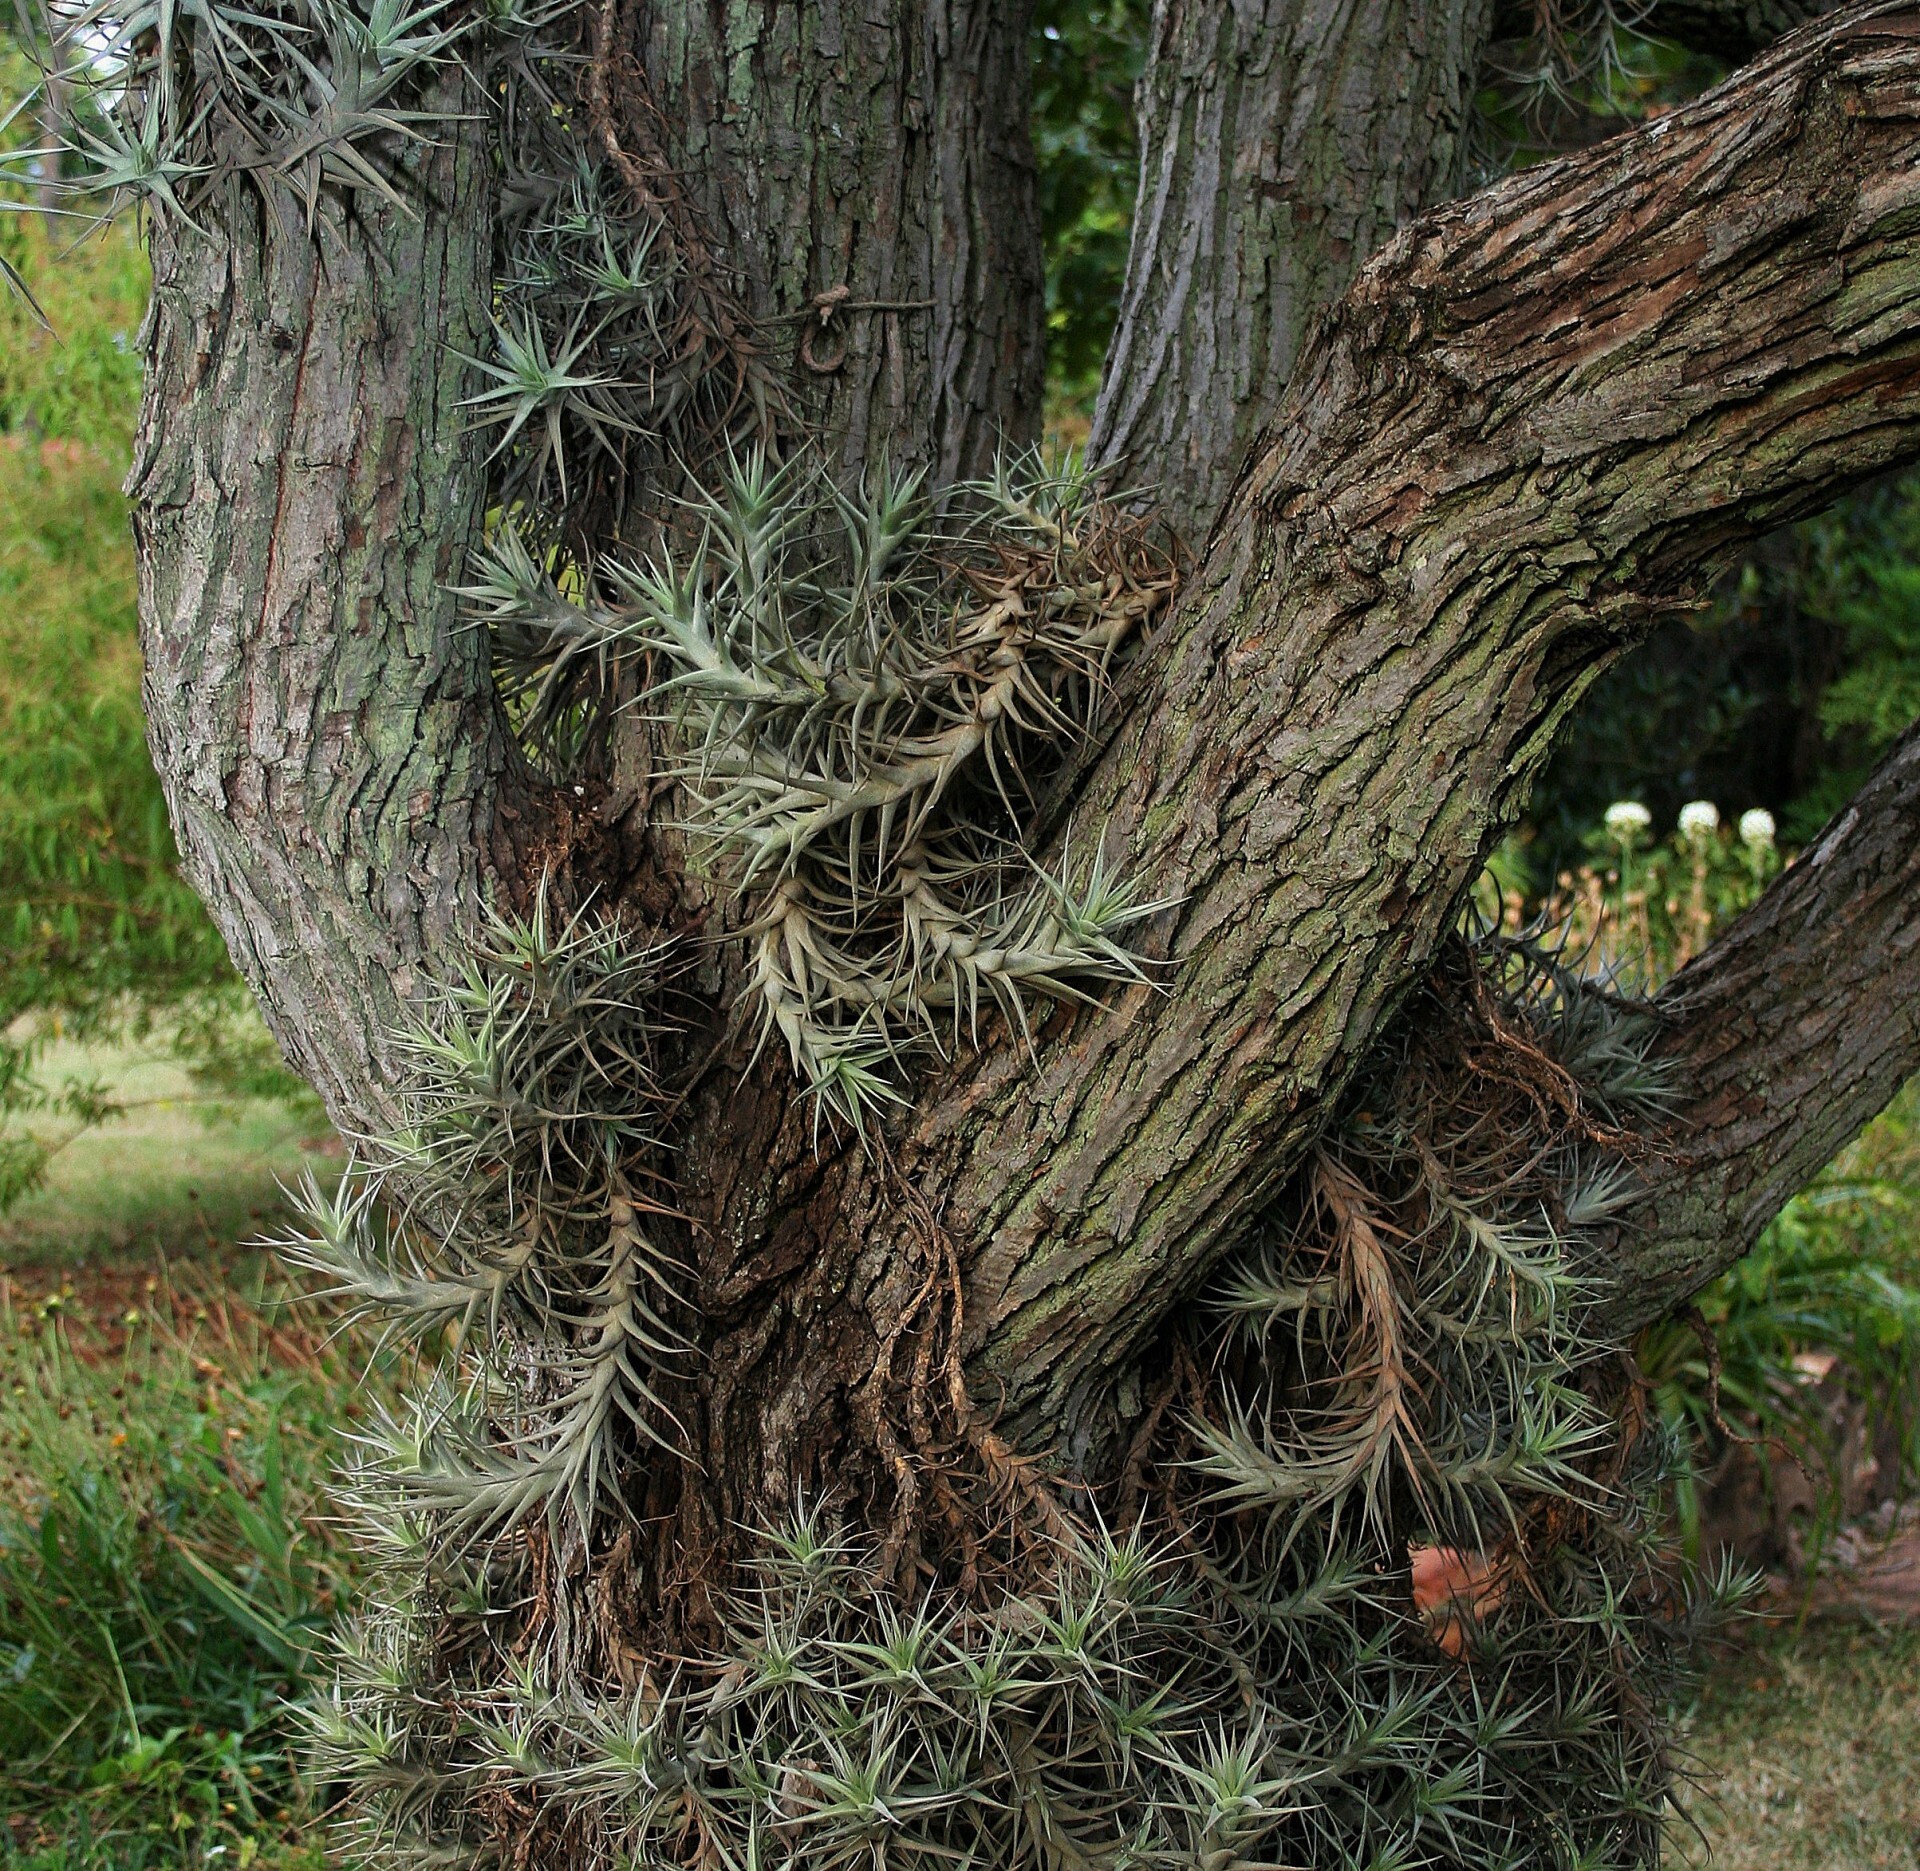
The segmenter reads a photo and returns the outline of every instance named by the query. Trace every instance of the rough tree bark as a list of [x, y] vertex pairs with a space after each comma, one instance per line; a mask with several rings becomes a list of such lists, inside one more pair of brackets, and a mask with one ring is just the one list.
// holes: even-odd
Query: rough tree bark
[[1158, 897], [1181, 898], [1162, 935], [1175, 973], [1075, 1028], [1030, 1078], [997, 1054], [933, 1103], [919, 1133], [978, 1253], [972, 1306], [978, 1365], [1040, 1421], [1070, 1408], [1081, 1383], [1133, 1343], [1141, 1296], [1188, 1276], [1273, 1187], [1447, 920], [1581, 690], [1645, 628], [1649, 604], [1702, 594], [1730, 549], [1911, 452], [1920, 415], [1920, 258], [1911, 181], [1917, 61], [1905, 17], [1888, 13], [1800, 39], [1683, 113], [1418, 222], [1365, 271], [1304, 358], [1266, 454], [1249, 473], [1104, 758], [1075, 788], [1075, 804]]
[[619, 107], [639, 139], [654, 140], [696, 201], [717, 258], [733, 278], [755, 329], [812, 337], [791, 378], [814, 426], [829, 438], [849, 475], [883, 454], [898, 467], [927, 466], [938, 485], [984, 470], [998, 447], [1035, 436], [1045, 361], [1035, 310], [1042, 290], [1027, 77], [1028, 0], [933, 0], [876, 16], [855, 7], [649, 6], [627, 29], [636, 54], [624, 63]]
[[[1387, 234], [1451, 176], [1480, 11], [1321, 13], [1166, 7], [1144, 100], [1149, 167], [1101, 441], [1168, 486], [1197, 536], [1267, 408], [1278, 411], [1166, 630], [1129, 676], [1110, 730], [1054, 802], [1056, 823], [1095, 827], [1147, 894], [1179, 900], [1151, 927], [1157, 982], [1045, 1029], [1036, 1062], [1004, 1042], [926, 1082], [891, 1134], [896, 1172], [853, 1150], [815, 1154], [810, 1121], [772, 1067], [723, 1055], [686, 1107], [686, 1153], [715, 1373], [708, 1449], [733, 1510], [825, 1463], [905, 1287], [902, 1176], [961, 1244], [971, 1380], [1031, 1445], [1091, 1456], [1113, 1377], [1291, 1169], [1436, 943], [1571, 707], [1659, 604], [1690, 601], [1741, 542], [1920, 449], [1920, 14], [1879, 4], [1806, 31], [1686, 111]], [[466, 134], [415, 157], [421, 213], [334, 216], [320, 244], [264, 223], [162, 242], [137, 501], [155, 749], [188, 863], [287, 1046], [350, 1127], [383, 1115], [382, 1026], [494, 885], [523, 891], [575, 822], [521, 773], [445, 588], [479, 520], [478, 447], [455, 410], [484, 321], [488, 271], [483, 164]], [[877, 14], [775, 7], [607, 9], [605, 133], [649, 174], [679, 178], [750, 319], [849, 470], [887, 450], [950, 476], [1035, 420], [1038, 313], [1017, 9], [895, 2]], [[1814, 1162], [1920, 1059], [1914, 1023], [1881, 1022], [1870, 1066], [1807, 1098], [1884, 977], [1802, 983], [1832, 1022], [1774, 1075], [1753, 1069], [1781, 972], [1828, 966], [1811, 919], [1913, 838], [1912, 795], [1881, 780], [1821, 857], [1681, 983], [1676, 1048], [1700, 1070], [1694, 1184], [1620, 1250], [1673, 1303], [1740, 1248], [1785, 1184], [1758, 1164]], [[1209, 225], [1210, 161], [1241, 153]]]
[[1096, 459], [1123, 464], [1130, 479], [1151, 484], [1155, 502], [1189, 538], [1203, 537], [1255, 437], [1273, 416], [1312, 314], [1336, 299], [1370, 255], [1415, 212], [1452, 192], [1463, 174], [1468, 108], [1492, 18], [1491, 0], [1449, 0], [1437, 7], [1371, 0], [1358, 4], [1217, 5], [1207, 0], [1158, 0], [1138, 100], [1141, 170], [1127, 277], [1089, 444]]
[[[387, 1036], [429, 968], [469, 920], [487, 885], [496, 806], [515, 763], [493, 699], [486, 643], [457, 622], [456, 583], [482, 518], [484, 448], [458, 404], [489, 329], [491, 184], [477, 127], [450, 140], [407, 159], [426, 212], [326, 203], [317, 240], [292, 213], [275, 219], [244, 195], [234, 238], [211, 238], [169, 225], [156, 229], [146, 391], [132, 476], [149, 732], [184, 862], [292, 1064], [314, 1083], [348, 1135], [389, 1118]], [[456, 82], [434, 101], [454, 110], [464, 95]]]

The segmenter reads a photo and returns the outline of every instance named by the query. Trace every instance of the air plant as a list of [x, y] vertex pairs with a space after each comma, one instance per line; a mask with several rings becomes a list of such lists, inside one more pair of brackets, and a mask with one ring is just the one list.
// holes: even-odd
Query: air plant
[[759, 1038], [779, 1045], [821, 1108], [859, 1127], [892, 1097], [903, 1059], [976, 1042], [982, 1012], [997, 1012], [1029, 1036], [1034, 1001], [1084, 1000], [1102, 985], [1145, 980], [1126, 933], [1164, 905], [1140, 900], [1094, 845], [1044, 869], [1027, 844], [1046, 778], [1098, 718], [1114, 664], [1170, 598], [1172, 564], [1104, 499], [1079, 463], [1050, 471], [1032, 457], [1007, 460], [990, 480], [927, 499], [918, 476], [878, 472], [850, 493], [805, 458], [777, 467], [756, 451], [728, 463], [717, 491], [690, 496], [678, 552], [665, 545], [649, 561], [603, 560], [577, 598], [508, 531], [496, 538], [469, 593], [535, 717], [548, 720], [610, 656], [649, 657], [656, 676], [641, 698], [676, 750], [686, 825], [735, 888]]
[[137, 201], [170, 218], [188, 221], [235, 179], [248, 179], [271, 201], [278, 190], [301, 208], [311, 229], [323, 192], [368, 192], [399, 207], [404, 200], [393, 173], [393, 146], [426, 139], [445, 121], [446, 104], [428, 104], [431, 82], [478, 51], [484, 17], [454, 8], [449, 0], [373, 0], [363, 11], [341, 1], [240, 7], [209, 0], [94, 0], [94, 4], [50, 15], [50, 38], [67, 62], [60, 76], [87, 113], [75, 116], [77, 151], [89, 165], [71, 184], [79, 194]]
[[[538, 1462], [515, 1461], [511, 1414], [547, 1393], [494, 1394], [497, 1369], [436, 1377], [408, 1413], [370, 1433], [346, 1493], [389, 1573], [310, 1718], [318, 1770], [352, 1789], [354, 1837], [370, 1859], [478, 1863], [511, 1848], [566, 1862], [881, 1867], [1100, 1865], [1640, 1866], [1656, 1863], [1673, 1775], [1665, 1718], [1694, 1641], [1742, 1587], [1674, 1564], [1659, 1502], [1675, 1451], [1641, 1414], [1596, 1409], [1614, 1360], [1582, 1323], [1599, 1288], [1593, 1245], [1627, 1203], [1595, 1137], [1623, 1114], [1621, 1058], [1634, 1056], [1658, 1096], [1645, 1015], [1576, 981], [1534, 946], [1486, 937], [1382, 1052], [1318, 1164], [1214, 1282], [1206, 1306], [1219, 1335], [1183, 1438], [1160, 1452], [1159, 1498], [1112, 1531], [1090, 1515], [966, 1591], [944, 1577], [903, 1598], [867, 1536], [818, 1503], [767, 1523], [713, 1597], [705, 1640], [668, 1660], [583, 1652], [533, 1579], [532, 1547], [511, 1532], [546, 1499]], [[613, 1122], [619, 1148], [644, 1142], [646, 1124], [599, 1117], [598, 1087], [640, 1048], [630, 1028], [584, 1016], [554, 1089], [512, 1102], [589, 1115], [502, 1132], [489, 1086], [550, 1081], [481, 1062], [548, 1057], [530, 1038], [548, 1008], [610, 1008], [642, 983], [590, 942], [566, 993], [505, 995], [482, 968], [420, 1048], [415, 1130], [466, 1141], [426, 1153], [463, 1185], [497, 1156], [532, 1187], [570, 1187], [597, 1159], [593, 1123]], [[1489, 1071], [1564, 1072], [1570, 1106], [1537, 1105], [1520, 1079], [1497, 1132], [1441, 1095], [1447, 1044], [1484, 1045], [1499, 1030], [1525, 1041]], [[438, 1325], [519, 1300], [463, 1300], [474, 1259], [441, 1291], [430, 1268], [345, 1256], [362, 1297]], [[512, 1473], [476, 1514], [476, 1459]], [[1610, 1091], [1605, 1120], [1576, 1068], [1590, 1058]], [[495, 937], [519, 980], [537, 942]]]
[[528, 920], [489, 915], [457, 976], [434, 984], [425, 1019], [397, 1037], [406, 1121], [389, 1133], [364, 1140], [333, 1195], [307, 1183], [304, 1229], [277, 1242], [281, 1255], [348, 1307], [434, 1348], [451, 1339], [461, 1378], [432, 1392], [408, 1424], [385, 1427], [377, 1466], [415, 1507], [477, 1534], [512, 1526], [537, 1506], [585, 1525], [619, 1499], [618, 1474], [628, 1439], [674, 1448], [678, 1430], [659, 1383], [691, 1355], [679, 1266], [660, 1243], [662, 1181], [655, 1058], [666, 1031], [657, 1009], [667, 953], [658, 944], [631, 944], [615, 923], [584, 914], [556, 923], [543, 891]]

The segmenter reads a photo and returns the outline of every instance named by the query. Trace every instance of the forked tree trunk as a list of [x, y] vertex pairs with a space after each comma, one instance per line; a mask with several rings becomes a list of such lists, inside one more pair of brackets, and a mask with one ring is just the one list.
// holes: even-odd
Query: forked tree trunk
[[[776, 1064], [729, 1040], [718, 976], [679, 1138], [707, 1357], [700, 1436], [714, 1526], [835, 1476], [890, 1333], [927, 1277], [916, 1255], [930, 1214], [957, 1246], [969, 1383], [1023, 1447], [1096, 1466], [1118, 1444], [1121, 1374], [1303, 1157], [1381, 1028], [1425, 968], [1572, 707], [1659, 605], [1694, 601], [1742, 543], [1920, 448], [1920, 14], [1883, 4], [1804, 32], [1695, 106], [1391, 232], [1454, 181], [1483, 11], [1167, 4], [1142, 102], [1147, 160], [1126, 304], [1097, 434], [1206, 547], [1175, 614], [1124, 681], [1107, 729], [1049, 803], [1056, 847], [1093, 835], [1150, 899], [1153, 982], [926, 1076], [880, 1149], [816, 1145], [812, 1115]], [[545, 867], [670, 916], [673, 894], [628, 861], [647, 846], [648, 796], [549, 789], [519, 762], [490, 691], [483, 644], [448, 596], [482, 519], [484, 446], [460, 405], [486, 337], [494, 235], [481, 128], [407, 155], [412, 213], [325, 202], [315, 235], [242, 203], [215, 236], [162, 233], [136, 494], [153, 742], [187, 863], [284, 1043], [350, 1131], [391, 1112], [386, 1032], [493, 893], [523, 901]], [[584, 114], [620, 174], [673, 206], [795, 425], [821, 433], [847, 476], [886, 458], [949, 482], [1038, 425], [1040, 304], [1020, 6], [908, 0], [880, 6], [614, 7], [596, 13]], [[1619, 1249], [1633, 1320], [1678, 1301], [1746, 1245], [1769, 1209], [1920, 1062], [1913, 973], [1915, 807], [1908, 756], [1751, 919], [1676, 984], [1676, 1051], [1695, 1065], [1694, 1151]], [[1825, 918], [1867, 917], [1862, 967], [1834, 968]], [[1872, 1032], [1862, 1065], [1839, 1069], [1853, 1033]]]

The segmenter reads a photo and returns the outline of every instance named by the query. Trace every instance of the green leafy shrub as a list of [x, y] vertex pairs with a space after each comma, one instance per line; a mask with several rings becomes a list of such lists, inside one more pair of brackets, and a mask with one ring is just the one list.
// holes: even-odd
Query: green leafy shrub
[[1047, 324], [1051, 397], [1063, 417], [1076, 424], [1089, 418], [1124, 279], [1135, 192], [1137, 154], [1132, 92], [1144, 59], [1149, 7], [1141, 0], [1041, 0], [1034, 17], [1034, 124], [1041, 224], [1046, 258]]
[[[1730, 826], [1711, 802], [1697, 799], [1681, 807], [1677, 827], [1665, 841], [1652, 838], [1652, 813], [1636, 801], [1622, 800], [1609, 807], [1602, 823], [1585, 837], [1586, 861], [1559, 876], [1539, 912], [1549, 926], [1564, 930], [1566, 943], [1585, 971], [1636, 992], [1650, 993], [1708, 944], [1715, 930], [1753, 904], [1782, 866], [1774, 820], [1763, 808], [1751, 808]], [[1521, 914], [1521, 897], [1510, 885], [1506, 898], [1509, 922]]]
[[1529, 809], [1533, 848], [1548, 875], [1579, 861], [1584, 838], [1610, 800], [1636, 797], [1664, 820], [1692, 797], [1732, 799], [1772, 810], [1789, 842], [1805, 843], [1847, 802], [1884, 751], [1920, 714], [1920, 480], [1911, 474], [1853, 495], [1822, 515], [1763, 539], [1708, 607], [1658, 623], [1648, 640], [1597, 683], [1535, 791]]
[[1807, 595], [1808, 608], [1826, 614], [1841, 637], [1843, 665], [1820, 699], [1817, 715], [1828, 740], [1828, 762], [1818, 779], [1788, 814], [1789, 829], [1809, 835], [1851, 797], [1878, 759], [1920, 715], [1920, 477], [1907, 477], [1857, 503], [1845, 525], [1817, 522], [1822, 579]]

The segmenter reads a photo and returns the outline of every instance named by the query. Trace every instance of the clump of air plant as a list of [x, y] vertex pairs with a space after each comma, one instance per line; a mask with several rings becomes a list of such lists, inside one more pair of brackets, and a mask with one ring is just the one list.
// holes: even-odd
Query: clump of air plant
[[625, 1447], [678, 1445], [677, 1427], [659, 1389], [663, 1378], [692, 1355], [679, 1267], [659, 1239], [664, 1181], [656, 1055], [666, 1031], [658, 1010], [668, 955], [661, 944], [631, 944], [614, 922], [581, 915], [557, 924], [542, 893], [529, 920], [489, 916], [457, 976], [432, 987], [424, 1020], [399, 1036], [406, 1123], [389, 1135], [363, 1140], [334, 1195], [307, 1183], [304, 1230], [277, 1243], [282, 1255], [358, 1313], [379, 1315], [387, 1329], [439, 1349], [452, 1333], [454, 1373], [428, 1387], [405, 1422], [385, 1422], [373, 1433], [379, 1460], [362, 1470], [462, 1535], [499, 1532], [539, 1508], [585, 1527], [617, 1492]]
[[[1637, 1380], [1588, 1323], [1601, 1239], [1624, 1211], [1631, 1167], [1622, 1126], [1666, 1097], [1645, 1013], [1573, 977], [1533, 945], [1494, 938], [1448, 959], [1424, 1006], [1383, 1045], [1335, 1138], [1201, 1302], [1206, 1340], [1177, 1350], [1154, 1412], [1163, 1427], [1105, 1529], [1091, 1499], [970, 1581], [939, 1568], [904, 1592], [873, 1541], [816, 1507], [762, 1528], [735, 1574], [715, 1584], [701, 1632], [660, 1649], [555, 1584], [556, 1548], [520, 1497], [476, 1521], [461, 1492], [423, 1484], [435, 1436], [454, 1420], [468, 1449], [499, 1433], [483, 1392], [445, 1379], [420, 1402], [417, 1424], [366, 1447], [348, 1494], [391, 1576], [341, 1650], [334, 1688], [311, 1715], [319, 1771], [350, 1789], [356, 1840], [372, 1861], [571, 1864], [934, 1867], [1358, 1865], [1620, 1867], [1656, 1864], [1674, 1774], [1667, 1727], [1692, 1646], [1739, 1584], [1691, 1575], [1673, 1559], [1660, 1502], [1675, 1451], [1634, 1400]], [[417, 1128], [467, 1134], [470, 1042], [442, 1033], [424, 1055]], [[451, 1313], [428, 1270], [381, 1254], [362, 1294], [430, 1323]], [[516, 1160], [574, 1184], [582, 1157], [527, 1141]], [[1469, 1110], [1457, 1090], [1464, 1055], [1489, 1093]], [[593, 1043], [589, 1085], [634, 1045]], [[552, 1009], [606, 1005], [591, 988], [537, 1003]], [[500, 990], [478, 981], [463, 1004], [494, 1009]], [[634, 1563], [630, 1542], [601, 1555], [602, 1567]], [[597, 1096], [530, 1100], [597, 1110]]]
[[1091, 1528], [1056, 1547], [1049, 1572], [985, 1605], [936, 1591], [905, 1604], [875, 1578], [872, 1550], [816, 1511], [769, 1527], [716, 1608], [721, 1638], [711, 1651], [623, 1683], [613, 1670], [588, 1680], [520, 1632], [446, 1640], [465, 1626], [449, 1580], [428, 1615], [360, 1634], [313, 1726], [324, 1770], [360, 1790], [356, 1844], [371, 1858], [478, 1862], [514, 1848], [541, 1862], [881, 1867], [928, 1871], [957, 1861], [1004, 1871], [1061, 1864], [1131, 1866], [1624, 1864], [1638, 1861], [1614, 1824], [1619, 1780], [1604, 1760], [1611, 1715], [1593, 1681], [1611, 1631], [1588, 1634], [1558, 1679], [1545, 1652], [1568, 1647], [1547, 1613], [1515, 1619], [1502, 1668], [1471, 1678], [1394, 1603], [1398, 1584], [1337, 1545], [1269, 1558], [1264, 1599], [1208, 1575], [1187, 1552]]
[[167, 0], [95, 0], [78, 11], [50, 10], [48, 38], [67, 61], [61, 80], [73, 98], [72, 134], [84, 171], [73, 180], [76, 193], [128, 200], [185, 224], [218, 207], [234, 183], [250, 184], [274, 212], [293, 205], [312, 228], [324, 195], [367, 195], [404, 208], [394, 152], [433, 133], [457, 107], [430, 93], [441, 79], [464, 85], [462, 74], [486, 41], [539, 32], [557, 16], [554, 9], [455, 9], [438, 0], [377, 0], [364, 8], [336, 0], [267, 0], [256, 6], [213, 0], [184, 9]]
[[540, 681], [559, 693], [567, 670], [615, 653], [651, 658], [655, 678], [643, 697], [676, 751], [688, 831], [709, 849], [743, 904], [736, 935], [750, 946], [750, 991], [761, 1036], [780, 1044], [820, 1107], [858, 1124], [892, 1098], [899, 1062], [915, 1049], [944, 1053], [976, 1040], [983, 1009], [1029, 1032], [1033, 1002], [1086, 999], [1099, 985], [1143, 979], [1124, 933], [1162, 905], [1141, 902], [1093, 847], [1043, 868], [1029, 849], [1047, 779], [1098, 718], [1114, 667], [1171, 598], [1174, 567], [1140, 527], [1120, 514], [1077, 463], [1052, 471], [1032, 457], [1006, 462], [993, 478], [928, 499], [917, 476], [876, 475], [849, 493], [808, 460], [775, 469], [758, 453], [731, 462], [716, 491], [690, 501], [684, 550], [664, 546], [647, 563], [603, 559], [591, 583], [601, 598], [566, 592], [554, 568], [509, 531], [496, 538], [469, 597], [504, 645], [541, 645]]
[[1337, 1543], [1361, 1577], [1393, 1577], [1402, 1619], [1456, 1666], [1436, 1695], [1452, 1731], [1432, 1763], [1439, 1780], [1465, 1794], [1436, 1840], [1410, 1808], [1344, 1862], [1571, 1865], [1655, 1865], [1675, 1774], [1669, 1743], [1673, 1704], [1694, 1642], [1747, 1588], [1731, 1574], [1696, 1577], [1675, 1556], [1668, 1507], [1681, 1456], [1646, 1410], [1646, 1384], [1595, 1320], [1606, 1289], [1604, 1245], [1633, 1209], [1637, 1138], [1654, 1133], [1671, 1096], [1650, 1013], [1570, 971], [1540, 942], [1485, 933], [1446, 956], [1429, 989], [1376, 1050], [1342, 1120], [1248, 1247], [1217, 1274], [1202, 1304], [1215, 1318], [1214, 1378], [1192, 1388], [1183, 1467], [1167, 1486], [1203, 1539], [1212, 1578], [1253, 1623], [1290, 1589], [1280, 1558]]

